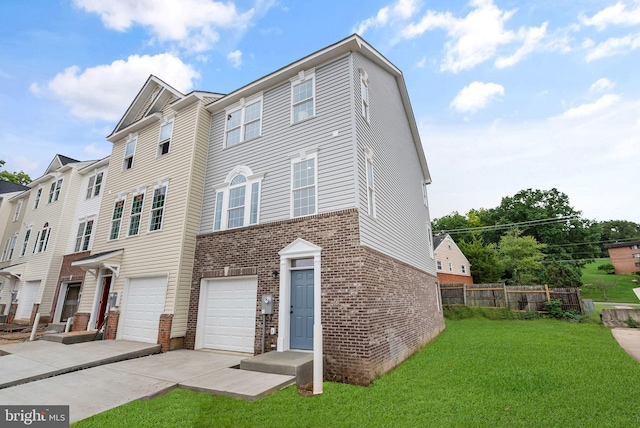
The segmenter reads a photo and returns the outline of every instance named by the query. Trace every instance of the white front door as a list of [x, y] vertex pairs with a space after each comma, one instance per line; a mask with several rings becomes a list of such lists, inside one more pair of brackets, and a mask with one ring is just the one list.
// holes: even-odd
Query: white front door
[[41, 281], [26, 281], [23, 285], [19, 297], [18, 306], [16, 312], [15, 319], [30, 320], [33, 308], [33, 306], [36, 302], [38, 295]]
[[198, 343], [195, 347], [241, 352], [254, 353], [257, 303], [257, 277], [238, 277], [232, 278], [211, 279], [202, 282], [200, 294], [199, 319], [197, 330]]
[[131, 278], [125, 288], [125, 294], [123, 297], [123, 306], [121, 323], [122, 327], [120, 339], [145, 342], [150, 343], [157, 343], [158, 337], [159, 319], [164, 310], [167, 288], [167, 276]]

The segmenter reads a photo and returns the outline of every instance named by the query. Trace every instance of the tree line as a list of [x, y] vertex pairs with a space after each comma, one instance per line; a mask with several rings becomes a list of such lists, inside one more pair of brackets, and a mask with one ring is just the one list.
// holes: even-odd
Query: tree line
[[603, 244], [640, 238], [640, 224], [623, 220], [596, 221], [583, 218], [581, 212], [572, 207], [566, 194], [553, 188], [549, 190], [522, 190], [512, 196], [503, 197], [500, 204], [494, 208], [471, 209], [465, 216], [455, 212], [431, 221], [434, 234], [449, 233], [472, 265], [471, 272], [475, 283], [486, 283], [504, 281], [515, 284], [547, 283], [551, 286], [562, 287], [580, 286], [581, 268], [588, 262], [596, 258], [608, 256]]

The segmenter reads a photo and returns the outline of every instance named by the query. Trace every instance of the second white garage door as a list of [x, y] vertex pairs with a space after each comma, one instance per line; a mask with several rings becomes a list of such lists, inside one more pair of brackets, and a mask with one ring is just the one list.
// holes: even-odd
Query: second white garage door
[[157, 343], [158, 337], [159, 319], [164, 310], [167, 287], [167, 276], [154, 277], [132, 278], [128, 280], [128, 285], [125, 289], [122, 328], [122, 332], [121, 339], [151, 343]]
[[254, 349], [257, 295], [257, 277], [242, 277], [238, 278], [211, 279], [202, 284], [200, 310], [202, 314], [202, 348], [253, 353]]

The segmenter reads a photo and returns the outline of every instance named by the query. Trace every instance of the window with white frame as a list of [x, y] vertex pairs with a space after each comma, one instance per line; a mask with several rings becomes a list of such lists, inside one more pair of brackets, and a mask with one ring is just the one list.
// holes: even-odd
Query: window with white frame
[[317, 193], [316, 189], [317, 185], [317, 151], [302, 157], [297, 157], [292, 159], [291, 186], [292, 190], [291, 201], [291, 217], [298, 217], [317, 213]]
[[128, 231], [127, 236], [133, 236], [138, 234], [140, 226], [141, 218], [144, 202], [144, 194], [145, 193], [141, 192], [133, 195], [129, 223], [129, 227]]
[[133, 162], [137, 141], [137, 135], [131, 135], [127, 138], [124, 159], [123, 166], [123, 170], [127, 170], [132, 168]]
[[639, 248], [637, 244], [633, 244], [635, 245], [631, 245], [630, 248], [633, 250], [637, 250]]
[[162, 224], [164, 213], [164, 209], [166, 200], [167, 190], [167, 185], [163, 184], [155, 187], [154, 192], [149, 222], [149, 231], [156, 231], [162, 229]]
[[161, 156], [165, 154], [169, 153], [171, 139], [174, 121], [174, 117], [165, 117], [160, 127], [160, 133], [158, 147], [158, 156]]
[[226, 110], [225, 143], [225, 147], [230, 147], [238, 143], [257, 137], [261, 135], [262, 100], [262, 96], [246, 101], [244, 98], [240, 100], [240, 105]]
[[449, 267], [449, 271], [452, 272], [453, 272], [453, 264], [450, 262], [448, 263]]
[[32, 208], [37, 209], [39, 205], [39, 204], [42, 194], [42, 187], [39, 187], [37, 191], [34, 203], [34, 207]]
[[90, 241], [93, 228], [93, 220], [86, 221], [80, 222], [77, 233], [75, 244], [74, 252], [86, 251], [90, 249]]
[[423, 202], [426, 207], [428, 207], [428, 200], [427, 187], [428, 185], [426, 181], [423, 181], [422, 184], [422, 188]]
[[631, 257], [636, 258], [640, 258], [640, 253], [636, 253], [631, 255], [633, 256]]
[[315, 75], [314, 71], [308, 71], [306, 72], [300, 72], [296, 78], [291, 80], [292, 88], [292, 123], [296, 123], [314, 116], [315, 114]]
[[86, 194], [86, 200], [91, 198], [99, 195], [100, 193], [103, 177], [103, 171], [98, 173], [90, 176]]
[[21, 199], [17, 201], [16, 205], [15, 214], [14, 212], [13, 222], [16, 222], [18, 219], [22, 208], [23, 200]]
[[369, 123], [370, 117], [369, 92], [369, 82], [368, 75], [366, 71], [360, 68], [361, 97], [361, 113], [364, 119]]
[[26, 230], [25, 234], [20, 255], [20, 257], [23, 257], [26, 253], [27, 248], [31, 233], [31, 229], [30, 227]]
[[434, 258], [434, 252], [432, 235], [432, 231], [431, 227], [429, 223], [427, 223], [427, 230], [428, 248], [429, 254], [432, 259]]
[[224, 183], [216, 186], [216, 198], [214, 222], [214, 230], [223, 230], [233, 228], [241, 227], [258, 223], [259, 213], [260, 187], [264, 174], [253, 174], [249, 167], [243, 166], [238, 166], [231, 171], [227, 176]]
[[9, 251], [7, 259], [10, 260], [13, 256], [14, 251], [18, 236], [18, 233], [15, 233], [13, 237], [11, 239], [10, 248], [9, 246]]
[[372, 156], [366, 156], [366, 170], [367, 192], [368, 215], [375, 217], [375, 192], [374, 179], [373, 164], [373, 160]]
[[110, 232], [109, 236], [109, 240], [114, 240], [119, 238], [120, 229], [124, 210], [125, 200], [124, 198], [120, 198], [115, 201], [112, 217]]
[[49, 226], [48, 222], [44, 224], [44, 225], [42, 230], [38, 233], [34, 247], [34, 253], [40, 253], [46, 251], [51, 230]]
[[465, 265], [461, 265], [461, 270], [463, 274], [466, 274], [466, 267]]
[[61, 179], [57, 180], [52, 183], [51, 183], [48, 200], [48, 204], [56, 201], [60, 198], [59, 197], [61, 190], [63, 181], [62, 177]]
[[6, 261], [7, 259], [8, 250], [10, 245], [11, 238], [8, 238], [5, 242], [5, 244], [3, 248], [2, 256], [0, 259], [0, 261]]
[[436, 263], [437, 267], [438, 270], [442, 270], [443, 269], [442, 264], [442, 262], [438, 260]]

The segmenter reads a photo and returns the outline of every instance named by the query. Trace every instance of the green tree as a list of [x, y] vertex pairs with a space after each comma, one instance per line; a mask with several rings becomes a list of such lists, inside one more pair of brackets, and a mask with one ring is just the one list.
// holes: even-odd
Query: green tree
[[4, 169], [5, 161], [0, 159], [0, 165], [3, 169], [0, 172], [0, 180], [3, 180], [19, 184], [25, 185], [29, 184], [32, 180], [29, 175], [22, 171], [16, 172], [10, 172]]
[[[581, 212], [576, 210], [570, 205], [568, 196], [554, 188], [550, 190], [539, 190], [527, 189], [519, 192], [513, 196], [502, 198], [501, 204], [495, 208], [478, 212], [482, 225], [496, 225], [529, 222], [518, 226], [522, 232], [523, 236], [533, 237], [538, 242], [546, 245], [544, 252], [549, 260], [580, 260], [596, 258], [600, 255], [601, 247], [598, 243], [601, 235], [601, 227], [597, 222], [581, 218]], [[498, 243], [503, 235], [503, 230], [489, 230], [482, 233], [484, 242]]]
[[549, 287], [564, 288], [573, 288], [582, 286], [581, 275], [581, 270], [573, 264], [552, 262], [545, 266], [540, 279], [545, 283], [549, 285]]
[[603, 243], [601, 257], [608, 257], [608, 251], [604, 248], [604, 244], [619, 241], [634, 239], [640, 239], [640, 224], [629, 221], [621, 220], [611, 220], [599, 223], [602, 231], [600, 239]]
[[501, 277], [504, 272], [504, 268], [502, 263], [498, 258], [495, 244], [484, 245], [478, 234], [474, 234], [470, 241], [461, 240], [457, 245], [469, 261], [471, 265], [471, 274], [475, 283], [492, 283], [500, 281]]
[[449, 231], [460, 229], [466, 229], [472, 227], [476, 227], [471, 225], [466, 216], [461, 215], [456, 210], [450, 214], [433, 220], [432, 221], [432, 229], [435, 234], [442, 232], [450, 233], [453, 238], [458, 242], [463, 239], [471, 240], [471, 232], [451, 232]]
[[617, 286], [617, 282], [611, 282], [600, 280], [594, 280], [592, 283], [584, 285], [586, 289], [587, 288], [598, 290], [602, 292], [604, 300], [608, 300], [606, 296], [606, 292], [610, 289], [616, 286]]
[[514, 228], [505, 233], [500, 240], [498, 251], [498, 256], [504, 265], [506, 271], [510, 274], [515, 285], [523, 285], [523, 282], [530, 282], [534, 281], [534, 275], [542, 269], [542, 261], [545, 256], [542, 250], [546, 246], [539, 243], [533, 236], [522, 236], [522, 231], [516, 228]]

